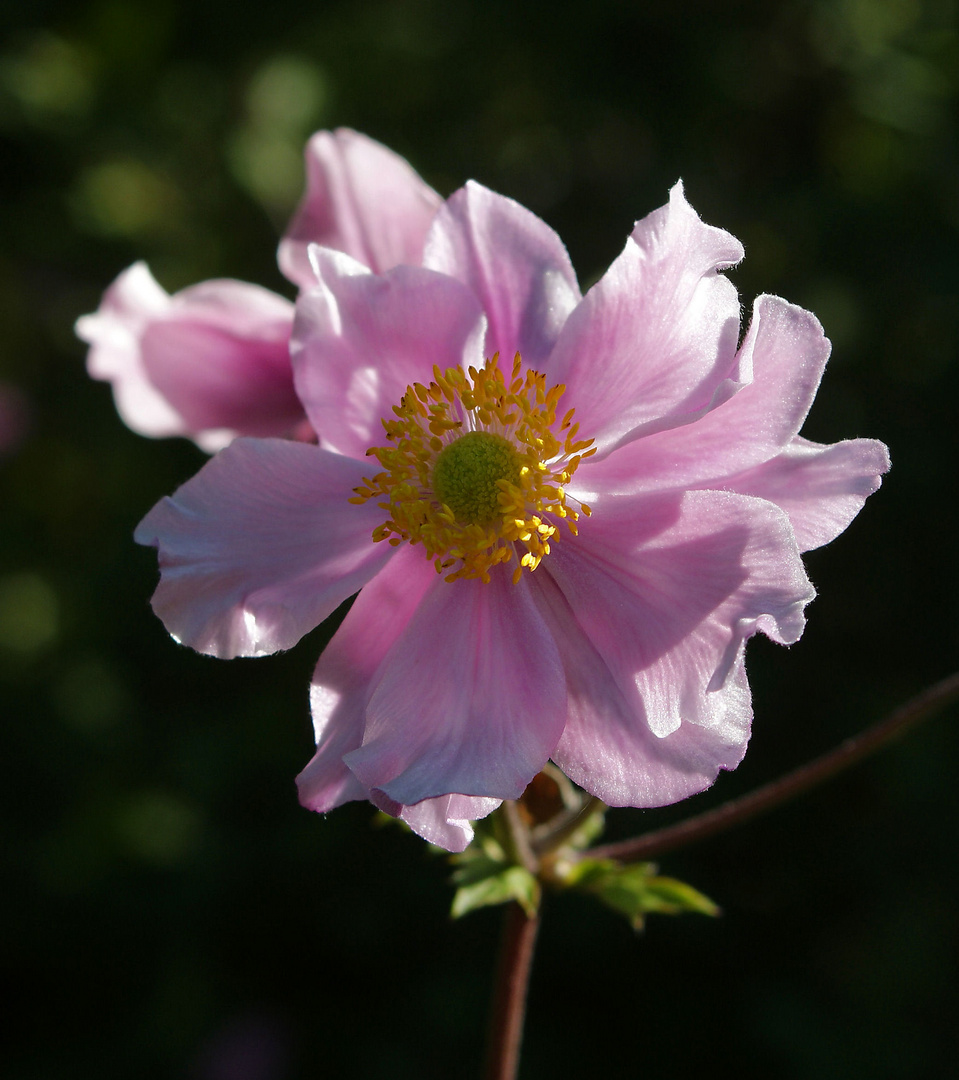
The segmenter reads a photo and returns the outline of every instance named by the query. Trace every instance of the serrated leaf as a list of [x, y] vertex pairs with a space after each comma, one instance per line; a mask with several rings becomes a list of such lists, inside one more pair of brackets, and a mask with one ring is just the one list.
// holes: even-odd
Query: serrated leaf
[[[535, 915], [539, 905], [541, 893], [539, 882], [531, 873], [521, 866], [503, 866], [498, 863], [498, 870], [460, 886], [454, 896], [451, 913], [454, 918], [459, 918], [471, 911], [484, 906], [496, 905], [515, 900], [520, 903], [529, 918]], [[473, 869], [474, 863], [468, 867], [463, 867], [457, 874]]]

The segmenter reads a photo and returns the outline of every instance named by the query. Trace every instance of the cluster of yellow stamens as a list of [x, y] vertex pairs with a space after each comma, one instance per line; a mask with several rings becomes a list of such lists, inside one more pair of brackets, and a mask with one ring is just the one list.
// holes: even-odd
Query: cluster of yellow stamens
[[491, 567], [517, 559], [512, 581], [519, 582], [523, 569], [533, 571], [548, 553], [562, 520], [574, 536], [580, 514], [589, 515], [588, 505], [569, 506], [565, 488], [582, 459], [593, 454], [592, 440], [578, 440], [572, 408], [557, 422], [557, 408], [565, 386], [546, 388], [544, 375], [524, 368], [518, 353], [508, 380], [500, 370], [498, 353], [480, 369], [434, 368], [431, 384], [413, 383], [393, 411], [396, 418], [382, 421], [390, 445], [368, 449], [384, 469], [358, 487], [351, 502], [362, 504], [373, 498], [390, 517], [372, 533], [374, 541], [422, 543], [430, 560], [447, 581], [473, 577], [489, 583]]

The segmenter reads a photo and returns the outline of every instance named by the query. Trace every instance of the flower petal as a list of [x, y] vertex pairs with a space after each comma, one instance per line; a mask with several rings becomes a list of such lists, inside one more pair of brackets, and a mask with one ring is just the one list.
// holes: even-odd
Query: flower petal
[[381, 418], [390, 416], [411, 382], [430, 380], [434, 363], [442, 368], [482, 363], [483, 317], [475, 298], [462, 284], [448, 277], [416, 267], [398, 267], [378, 277], [348, 257], [324, 248], [312, 249], [319, 286], [299, 298], [292, 349], [295, 385], [324, 447], [359, 458], [384, 439]]
[[761, 296], [755, 301], [752, 322], [737, 356], [733, 378], [738, 387], [732, 395], [691, 423], [655, 432], [621, 447], [603, 460], [587, 459], [575, 480], [582, 485], [584, 499], [593, 484], [598, 490], [628, 492], [690, 487], [723, 487], [724, 479], [775, 457], [797, 435], [815, 395], [831, 347], [814, 315], [775, 296]]
[[[692, 786], [739, 759], [750, 717], [748, 689], [739, 672], [744, 640], [759, 629], [782, 644], [797, 640], [803, 628], [803, 607], [815, 595], [805, 575], [786, 514], [766, 501], [728, 493], [692, 492], [655, 498], [604, 500], [574, 545], [558, 544], [544, 565], [562, 593], [577, 624], [611, 674], [616, 688], [599, 697], [595, 707], [584, 699], [582, 686], [603, 682], [588, 654], [581, 674], [569, 674], [572, 702], [570, 735], [557, 753], [563, 762], [619, 804], [648, 805], [660, 792], [666, 797], [691, 791], [676, 776], [683, 771], [682, 757], [664, 754], [653, 774], [649, 772], [646, 728], [661, 740], [691, 725], [707, 733], [701, 738], [692, 731], [672, 743], [693, 750], [685, 773]], [[614, 720], [608, 743], [600, 735], [603, 714]], [[618, 761], [607, 786], [602, 777], [612, 761]], [[592, 756], [584, 730], [597, 736]]]
[[877, 440], [862, 439], [848, 440], [829, 445], [818, 444], [797, 436], [780, 454], [761, 465], [724, 480], [724, 488], [770, 500], [788, 513], [801, 551], [811, 550], [830, 542], [843, 532], [862, 508], [866, 498], [880, 487], [881, 475], [890, 469], [888, 449]]
[[323, 813], [346, 801], [369, 798], [369, 792], [342, 761], [345, 754], [361, 747], [372, 680], [383, 660], [407, 626], [424, 595], [436, 582], [436, 572], [420, 551], [406, 545], [398, 549], [391, 561], [364, 587], [319, 659], [312, 681], [310, 696], [317, 752], [297, 779], [301, 803], [310, 809]]
[[362, 748], [346, 756], [347, 763], [381, 806], [380, 796], [396, 804], [412, 805], [423, 799], [450, 793], [516, 799], [548, 758], [561, 733], [565, 714], [565, 685], [557, 649], [533, 601], [526, 581], [512, 586], [510, 573], [501, 566], [488, 585], [475, 580], [448, 583], [438, 577], [378, 672], [367, 712], [367, 724]]
[[559, 647], [566, 673], [569, 706], [565, 729], [552, 758], [572, 780], [609, 805], [651, 807], [671, 804], [710, 786], [720, 769], [733, 769], [741, 760], [748, 740], [751, 711], [743, 664], [738, 663], [719, 690], [710, 691], [715, 701], [715, 712], [724, 716], [715, 730], [686, 723], [664, 737], [655, 736], [642, 714], [629, 705], [609, 667], [578, 624], [565, 598], [548, 574], [536, 574], [536, 587], [547, 621]]
[[[361, 747], [372, 681], [381, 663], [406, 626], [425, 594], [436, 582], [436, 572], [420, 551], [408, 546], [400, 549], [390, 563], [362, 590], [318, 662], [311, 687], [311, 704], [317, 743], [317, 753], [297, 778], [301, 804], [323, 813], [347, 801], [370, 798], [370, 794], [343, 761], [344, 755]], [[430, 842], [454, 851], [464, 850], [474, 836], [470, 821], [488, 815], [501, 800], [447, 794], [409, 806], [385, 804], [381, 807], [406, 821], [413, 830]]]
[[479, 299], [490, 321], [485, 350], [488, 358], [498, 351], [507, 366], [519, 350], [526, 365], [541, 370], [567, 317], [580, 299], [578, 283], [564, 245], [553, 230], [523, 206], [472, 181], [449, 198], [436, 217], [425, 246], [424, 266], [448, 274], [467, 284]]
[[279, 247], [278, 258], [281, 271], [294, 283], [307, 289], [314, 283], [307, 248], [313, 242], [347, 253], [378, 274], [399, 264], [419, 265], [427, 232], [442, 200], [401, 157], [371, 138], [342, 127], [334, 132], [319, 131], [308, 142], [305, 153], [307, 177], [306, 192]]
[[569, 318], [559, 338], [549, 367], [550, 381], [566, 384], [564, 407], [574, 406], [582, 432], [594, 439], [601, 455], [649, 430], [687, 422], [733, 388], [722, 386], [733, 366], [739, 336], [739, 304], [736, 289], [719, 271], [740, 261], [744, 252], [739, 242], [727, 232], [704, 224], [685, 200], [681, 183], [674, 185], [668, 204], [638, 222], [622, 253]]
[[409, 825], [412, 830], [429, 842], [453, 852], [462, 852], [471, 842], [475, 833], [470, 822], [487, 816], [501, 804], [502, 800], [493, 798], [471, 797], [453, 794], [425, 800], [415, 805], [404, 807], [399, 816]]
[[136, 542], [158, 547], [161, 579], [153, 598], [153, 609], [176, 639], [200, 652], [224, 658], [262, 655], [290, 647], [383, 568], [393, 549], [372, 542], [371, 533], [384, 514], [375, 504], [355, 505], [348, 502], [352, 488], [362, 481], [362, 466], [314, 446], [283, 440], [238, 439], [208, 462], [194, 478], [156, 505], [135, 530]]
[[118, 411], [131, 429], [150, 436], [188, 435], [209, 452], [220, 448], [237, 435], [283, 436], [305, 417], [294, 390], [288, 345], [295, 310], [289, 301], [261, 287], [232, 280], [208, 281], [169, 296], [154, 280], [145, 264], [139, 262], [124, 272], [108, 290], [97, 313], [78, 319], [77, 334], [92, 345], [87, 365], [91, 376], [112, 382]]
[[170, 297], [155, 280], [144, 262], [137, 262], [119, 275], [106, 292], [96, 313], [83, 316], [76, 323], [76, 334], [91, 346], [86, 368], [92, 378], [111, 382], [117, 410], [126, 425], [140, 434], [153, 437], [183, 434], [182, 418], [152, 384], [143, 368], [139, 344], [141, 331], [149, 321], [166, 313], [170, 305]]
[[260, 287], [236, 281], [208, 281], [174, 295], [167, 314], [144, 327], [141, 342], [143, 368], [153, 385], [182, 417], [185, 430], [194, 433], [203, 449], [216, 450], [238, 434], [258, 436], [284, 436], [304, 419], [304, 411], [294, 391], [289, 346], [294, 310], [293, 303]]

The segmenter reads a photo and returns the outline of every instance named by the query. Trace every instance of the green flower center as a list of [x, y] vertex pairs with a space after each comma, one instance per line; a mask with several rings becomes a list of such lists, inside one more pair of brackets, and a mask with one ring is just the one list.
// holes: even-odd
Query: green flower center
[[434, 494], [438, 501], [449, 507], [457, 521], [479, 525], [486, 525], [501, 517], [503, 512], [499, 497], [503, 489], [500, 485], [501, 480], [520, 488], [522, 461], [510, 442], [500, 435], [486, 431], [475, 430], [466, 433], [442, 449], [434, 463], [431, 480]]

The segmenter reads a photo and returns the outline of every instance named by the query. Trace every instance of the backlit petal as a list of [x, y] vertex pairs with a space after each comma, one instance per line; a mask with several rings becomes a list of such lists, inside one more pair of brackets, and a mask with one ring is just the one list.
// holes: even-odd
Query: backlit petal
[[447, 795], [425, 800], [415, 805], [404, 807], [399, 816], [419, 835], [431, 843], [453, 852], [462, 852], [473, 839], [474, 833], [471, 822], [485, 817], [498, 807], [502, 800], [493, 798], [471, 797], [459, 795]]
[[436, 572], [417, 549], [402, 547], [378, 575], [362, 590], [318, 661], [312, 682], [310, 694], [317, 752], [297, 779], [302, 804], [323, 813], [346, 801], [368, 797], [368, 791], [343, 762], [343, 755], [361, 747], [373, 677], [391, 648], [407, 626], [425, 593], [435, 584]]
[[383, 440], [382, 417], [392, 417], [392, 410], [412, 382], [429, 382], [434, 363], [443, 368], [482, 363], [482, 343], [485, 326], [481, 310], [469, 290], [449, 277], [415, 267], [398, 267], [381, 276], [373, 275], [348, 257], [323, 249], [312, 249], [319, 285], [299, 299], [292, 346], [295, 385], [324, 447], [359, 458]]
[[843, 532], [859, 512], [868, 496], [879, 488], [882, 476], [890, 467], [888, 450], [877, 440], [857, 439], [822, 446], [797, 436], [780, 454], [761, 465], [727, 479], [723, 486], [728, 489], [768, 499], [787, 511], [801, 551], [811, 550], [830, 542]]
[[542, 371], [563, 325], [580, 298], [578, 284], [565, 247], [553, 230], [523, 206], [472, 181], [449, 198], [435, 219], [425, 248], [424, 265], [459, 279], [471, 288], [480, 301], [489, 321], [486, 349], [487, 358], [498, 351], [507, 365], [518, 350], [527, 365]]
[[76, 324], [76, 334], [91, 346], [86, 367], [92, 378], [111, 382], [117, 410], [128, 427], [145, 436], [160, 437], [182, 433], [182, 418], [152, 384], [143, 368], [139, 344], [142, 331], [149, 321], [166, 313], [170, 304], [170, 297], [155, 280], [144, 262], [138, 262], [119, 275], [104, 295], [97, 312], [80, 317]]
[[145, 264], [139, 262], [120, 275], [105, 295], [98, 312], [78, 319], [77, 334], [91, 344], [87, 367], [92, 376], [112, 383], [118, 411], [131, 429], [148, 436], [187, 435], [209, 452], [220, 448], [238, 435], [286, 436], [305, 416], [294, 390], [289, 350], [294, 308], [288, 300], [258, 286], [231, 280], [207, 281], [170, 296], [155, 282]]
[[815, 595], [805, 575], [786, 515], [767, 501], [719, 492], [691, 492], [681, 496], [603, 502], [596, 508], [587, 539], [575, 546], [560, 544], [549, 558], [548, 571], [568, 603], [576, 622], [610, 670], [630, 714], [662, 739], [688, 723], [712, 732], [724, 746], [737, 745], [748, 716], [748, 697], [728, 693], [729, 678], [741, 660], [743, 640], [759, 629], [782, 644], [797, 640], [803, 628], [803, 607]]
[[537, 594], [563, 659], [568, 691], [567, 723], [552, 759], [572, 780], [610, 805], [657, 806], [674, 802], [709, 787], [720, 769], [734, 769], [743, 755], [749, 735], [749, 692], [741, 662], [737, 664], [720, 689], [710, 691], [715, 701], [714, 711], [723, 715], [723, 722], [711, 728], [687, 724], [662, 737], [653, 734], [643, 712], [627, 701], [607, 663], [578, 624], [567, 601], [548, 574], [537, 574], [534, 580]]
[[371, 541], [371, 532], [383, 517], [378, 507], [350, 505], [351, 489], [361, 481], [362, 465], [313, 446], [282, 440], [238, 439], [208, 462], [194, 478], [156, 505], [136, 529], [136, 542], [157, 547], [162, 577], [153, 598], [153, 608], [174, 638], [198, 651], [223, 658], [261, 655], [291, 647], [381, 569], [394, 549]]
[[774, 296], [757, 297], [750, 326], [737, 356], [733, 380], [738, 386], [732, 395], [691, 423], [648, 434], [622, 447], [603, 460], [589, 459], [576, 479], [585, 486], [626, 492], [703, 486], [722, 487], [725, 478], [769, 460], [791, 443], [804, 421], [820, 381], [831, 347], [814, 315]]
[[550, 379], [567, 385], [565, 400], [574, 406], [582, 431], [595, 439], [601, 455], [642, 433], [687, 422], [734, 388], [724, 383], [733, 367], [739, 336], [739, 304], [735, 286], [719, 272], [743, 258], [740, 242], [724, 231], [704, 224], [685, 200], [681, 183], [672, 189], [669, 203], [638, 223], [624, 250], [567, 321], [549, 365]]
[[379, 143], [355, 131], [344, 128], [316, 133], [306, 146], [306, 192], [279, 247], [278, 259], [282, 272], [294, 283], [306, 289], [314, 283], [307, 247], [314, 242], [347, 253], [378, 274], [400, 264], [419, 265], [427, 232], [442, 200], [401, 157]]
[[532, 600], [526, 581], [512, 586], [509, 571], [499, 567], [488, 585], [476, 580], [447, 583], [438, 577], [379, 671], [368, 709], [363, 748], [347, 756], [347, 764], [368, 788], [378, 790], [393, 803], [409, 805], [425, 798], [451, 793], [498, 798], [517, 798], [550, 755], [561, 733], [565, 711], [565, 684], [556, 646]]

